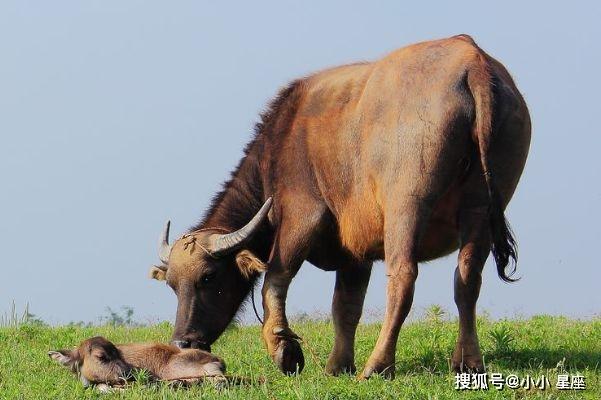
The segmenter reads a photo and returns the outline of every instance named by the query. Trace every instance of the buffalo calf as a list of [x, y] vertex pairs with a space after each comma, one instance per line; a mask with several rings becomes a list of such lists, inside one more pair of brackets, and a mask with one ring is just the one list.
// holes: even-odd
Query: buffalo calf
[[47, 352], [50, 357], [70, 369], [79, 376], [85, 387], [94, 384], [119, 385], [132, 378], [132, 371], [142, 369], [147, 370], [153, 380], [167, 380], [171, 381], [214, 376], [222, 376], [225, 371], [225, 364], [220, 358], [200, 349], [181, 349], [175, 346], [156, 343], [139, 343], [115, 345], [103, 337], [98, 336], [85, 340], [76, 348], [72, 350], [61, 350]]

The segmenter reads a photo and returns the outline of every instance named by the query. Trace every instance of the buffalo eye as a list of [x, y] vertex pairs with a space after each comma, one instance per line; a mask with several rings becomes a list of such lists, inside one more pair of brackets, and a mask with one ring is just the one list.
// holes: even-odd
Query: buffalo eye
[[204, 274], [201, 278], [201, 283], [204, 284], [208, 284], [215, 278], [216, 274], [216, 272], [211, 272]]

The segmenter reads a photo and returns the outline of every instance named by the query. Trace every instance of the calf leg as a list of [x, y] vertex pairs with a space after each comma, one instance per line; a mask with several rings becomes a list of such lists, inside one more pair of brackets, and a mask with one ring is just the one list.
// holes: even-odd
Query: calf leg
[[488, 230], [488, 221], [486, 207], [463, 212], [460, 217], [461, 243], [458, 259], [458, 265], [455, 271], [454, 288], [454, 296], [459, 315], [459, 334], [456, 346], [452, 358], [452, 368], [457, 371], [470, 370], [483, 371], [484, 367], [476, 329], [476, 305], [481, 285], [481, 272], [490, 251], [490, 242]]
[[297, 336], [289, 327], [285, 309], [286, 298], [289, 286], [305, 258], [312, 238], [321, 221], [325, 208], [319, 203], [304, 198], [293, 202], [287, 202], [294, 205], [294, 210], [282, 210], [281, 223], [274, 243], [262, 289], [263, 305], [265, 312], [265, 318], [262, 331], [263, 338], [269, 353], [282, 372], [288, 374], [299, 372], [304, 368], [304, 358]]
[[354, 362], [354, 344], [356, 331], [361, 315], [366, 291], [371, 273], [371, 263], [356, 263], [339, 268], [336, 273], [336, 281], [332, 307], [332, 312], [335, 334], [335, 341], [326, 366], [326, 372], [334, 376], [344, 373], [356, 373], [356, 368]]

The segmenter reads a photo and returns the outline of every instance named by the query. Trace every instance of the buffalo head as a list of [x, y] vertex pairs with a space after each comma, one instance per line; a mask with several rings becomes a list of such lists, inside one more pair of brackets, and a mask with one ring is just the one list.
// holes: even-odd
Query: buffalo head
[[178, 302], [175, 326], [172, 341], [176, 346], [198, 348], [210, 351], [210, 346], [228, 326], [251, 289], [255, 279], [266, 269], [266, 265], [245, 247], [266, 217], [273, 201], [269, 198], [253, 218], [243, 227], [235, 232], [227, 233], [211, 228], [195, 231], [185, 235], [170, 245], [168, 238], [170, 225], [168, 221], [159, 242], [159, 255], [162, 265], [152, 267], [150, 273], [152, 278], [165, 281], [175, 292]]

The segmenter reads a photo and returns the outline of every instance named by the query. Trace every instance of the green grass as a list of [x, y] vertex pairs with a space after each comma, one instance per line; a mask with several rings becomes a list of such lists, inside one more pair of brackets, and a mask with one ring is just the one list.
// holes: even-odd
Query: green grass
[[[336, 378], [324, 376], [323, 368], [333, 341], [332, 323], [305, 321], [293, 324], [294, 330], [305, 339], [303, 346], [306, 359], [306, 370], [298, 377], [285, 377], [276, 370], [265, 352], [257, 326], [232, 328], [214, 345], [214, 352], [225, 359], [229, 373], [250, 376], [264, 376], [267, 383], [217, 390], [205, 384], [188, 389], [173, 389], [164, 385], [146, 386], [139, 384], [122, 393], [100, 394], [91, 389], [84, 389], [77, 379], [65, 369], [53, 363], [46, 355], [47, 350], [76, 346], [83, 339], [100, 334], [117, 343], [139, 341], [168, 341], [173, 327], [166, 323], [148, 327], [115, 327], [110, 325], [94, 327], [68, 326], [51, 328], [34, 324], [0, 328], [0, 399], [36, 399], [125, 398], [129, 399], [230, 398], [246, 399], [251, 398], [292, 399], [298, 398], [345, 399], [369, 398], [378, 399], [437, 399], [460, 398], [478, 399], [537, 398], [544, 399], [573, 398], [601, 399], [601, 319], [577, 321], [559, 317], [540, 316], [525, 320], [488, 321], [485, 317], [479, 320], [480, 339], [488, 372], [514, 373], [520, 377], [547, 375], [553, 387], [558, 373], [580, 374], [586, 377], [587, 391], [576, 391], [505, 389], [501, 391], [492, 388], [487, 391], [458, 391], [454, 389], [455, 375], [449, 371], [449, 358], [455, 343], [457, 324], [436, 316], [406, 325], [401, 332], [397, 353], [397, 379], [389, 382], [378, 377], [359, 383], [351, 376]], [[364, 364], [375, 342], [379, 328], [378, 324], [360, 325], [357, 337], [357, 364], [359, 368]]]

